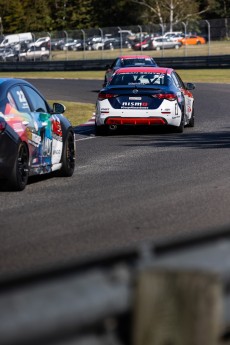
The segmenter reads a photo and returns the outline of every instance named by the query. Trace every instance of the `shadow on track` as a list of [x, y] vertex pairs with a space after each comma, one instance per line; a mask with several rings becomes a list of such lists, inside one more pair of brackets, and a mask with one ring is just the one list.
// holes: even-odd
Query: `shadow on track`
[[[172, 146], [180, 148], [183, 147], [198, 149], [217, 149], [230, 148], [230, 131], [224, 130], [226, 131], [207, 132], [185, 133], [181, 134], [169, 133], [160, 137], [156, 135], [150, 138], [149, 136], [141, 139], [143, 143], [140, 145], [148, 146], [161, 147]], [[137, 144], [130, 144], [126, 146], [139, 146], [140, 142]], [[155, 134], [160, 134], [159, 132], [155, 132]]]

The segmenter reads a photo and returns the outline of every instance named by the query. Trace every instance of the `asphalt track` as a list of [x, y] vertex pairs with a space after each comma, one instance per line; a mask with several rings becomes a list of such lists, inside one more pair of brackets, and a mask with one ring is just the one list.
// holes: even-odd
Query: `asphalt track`
[[[161, 238], [174, 238], [179, 235], [188, 236], [208, 231], [218, 230], [230, 225], [230, 161], [229, 157], [230, 141], [230, 85], [212, 84], [197, 84], [195, 92], [196, 128], [186, 128], [183, 134], [166, 133], [157, 131], [147, 132], [130, 132], [104, 137], [95, 137], [93, 127], [76, 128], [77, 151], [76, 170], [72, 178], [61, 178], [45, 176], [31, 179], [25, 191], [13, 193], [0, 188], [0, 280], [18, 273], [31, 272], [73, 263], [81, 259], [127, 246], [138, 246], [142, 243]], [[94, 103], [102, 81], [62, 80], [30, 80], [50, 99], [58, 99]]]

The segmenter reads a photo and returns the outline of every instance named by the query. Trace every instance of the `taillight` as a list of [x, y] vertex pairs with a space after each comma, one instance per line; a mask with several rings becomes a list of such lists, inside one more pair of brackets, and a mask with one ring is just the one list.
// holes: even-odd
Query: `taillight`
[[162, 93], [158, 94], [152, 95], [153, 98], [164, 99], [166, 99], [170, 101], [173, 101], [177, 99], [177, 95], [173, 93], [167, 93], [163, 94], [165, 93], [160, 94]]
[[3, 133], [6, 127], [6, 122], [3, 120], [4, 121], [0, 120], [0, 134]]
[[117, 95], [113, 94], [108, 94], [110, 93], [106, 94], [108, 93], [99, 93], [98, 97], [98, 101], [99, 100], [109, 99], [117, 97]]

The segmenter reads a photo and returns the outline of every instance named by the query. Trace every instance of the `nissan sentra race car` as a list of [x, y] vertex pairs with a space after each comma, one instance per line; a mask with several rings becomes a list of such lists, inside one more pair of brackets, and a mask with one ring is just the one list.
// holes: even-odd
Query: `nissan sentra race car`
[[114, 73], [110, 82], [99, 92], [96, 104], [95, 121], [95, 127], [96, 135], [100, 135], [107, 134], [109, 130], [115, 130], [124, 126], [169, 126], [176, 132], [182, 133], [185, 126], [194, 127], [194, 98], [191, 92], [196, 86], [192, 83], [184, 84], [179, 75], [173, 69], [164, 67], [129, 67], [119, 69]]

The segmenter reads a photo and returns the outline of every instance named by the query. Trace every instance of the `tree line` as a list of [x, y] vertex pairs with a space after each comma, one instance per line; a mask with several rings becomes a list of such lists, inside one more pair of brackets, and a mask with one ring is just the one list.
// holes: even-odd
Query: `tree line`
[[33, 32], [46, 31], [50, 32], [54, 31], [86, 29], [102, 27], [162, 24], [170, 23], [170, 28], [173, 29], [173, 26], [181, 21], [186, 22], [204, 19], [226, 18], [230, 18], [230, 0], [99, 0], [16, 0], [0, 0], [0, 24], [1, 34], [5, 34], [32, 31]]

